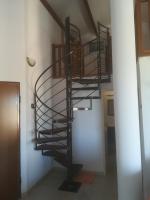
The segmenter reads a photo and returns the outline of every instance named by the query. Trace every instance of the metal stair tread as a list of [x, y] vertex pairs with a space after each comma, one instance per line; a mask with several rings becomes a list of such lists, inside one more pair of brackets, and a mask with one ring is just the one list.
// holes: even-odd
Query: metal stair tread
[[[69, 161], [67, 156], [68, 155], [61, 152], [57, 151], [53, 150], [55, 151], [47, 151], [42, 154], [46, 156], [50, 156], [54, 157], [55, 161], [56, 161], [66, 167], [70, 166], [69, 165]], [[71, 168], [72, 172], [72, 175], [75, 176], [80, 172], [83, 166], [84, 165], [78, 164], [72, 164]]]
[[56, 145], [46, 144], [42, 144], [38, 146], [37, 145], [36, 150], [50, 150], [53, 149], [51, 150], [58, 149], [67, 149], [67, 146], [65, 145]]
[[82, 84], [95, 84], [99, 82], [99, 80], [97, 79], [72, 79], [73, 82], [76, 82]]
[[105, 78], [101, 79], [101, 83], [107, 83], [111, 82], [111, 78], [109, 77], [107, 78]]
[[43, 155], [56, 157], [60, 157], [63, 158], [61, 157], [65, 158], [66, 157], [67, 159], [67, 154], [65, 154], [61, 152], [54, 150], [51, 150], [43, 152]]
[[76, 88], [72, 88], [72, 90], [80, 90], [78, 91], [82, 90], [80, 91], [85, 90], [99, 90], [99, 88], [97, 87], [84, 87], [78, 88], [80, 87]]
[[55, 123], [63, 123], [63, 124], [67, 123], [67, 118], [59, 118], [61, 119], [56, 119], [52, 121]]
[[82, 100], [95, 99], [100, 99], [100, 97], [98, 96], [89, 96], [87, 97], [73, 97], [70, 99], [75, 100]]
[[82, 84], [98, 84], [99, 82], [102, 83], [110, 82], [111, 78], [110, 80], [110, 77], [108, 77], [101, 79], [101, 81], [98, 80], [100, 79], [72, 79], [73, 82], [76, 82]]
[[59, 127], [61, 128], [57, 128], [44, 130], [39, 131], [40, 134], [46, 135], [50, 135], [62, 132], [67, 130], [67, 127]]
[[65, 140], [68, 138], [66, 136], [62, 136], [60, 137], [53, 137], [49, 138], [51, 137], [47, 138], [38, 138], [35, 140], [37, 144], [47, 143], [51, 142], [55, 142]]

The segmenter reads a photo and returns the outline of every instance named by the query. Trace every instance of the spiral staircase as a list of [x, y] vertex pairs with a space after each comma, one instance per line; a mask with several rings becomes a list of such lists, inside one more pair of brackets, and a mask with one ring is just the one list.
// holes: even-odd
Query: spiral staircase
[[73, 162], [72, 151], [72, 126], [74, 118], [74, 108], [82, 102], [87, 101], [91, 101], [94, 99], [100, 99], [101, 93], [101, 84], [111, 82], [111, 65], [109, 60], [110, 56], [109, 29], [98, 22], [98, 35], [94, 40], [90, 41], [83, 45], [82, 46], [80, 31], [76, 26], [70, 23], [70, 19], [66, 17], [65, 30], [65, 44], [53, 45], [53, 64], [43, 71], [43, 72], [36, 81], [34, 94], [35, 126], [35, 149], [42, 152], [42, 156], [49, 156], [54, 158], [58, 163], [67, 168], [67, 177], [60, 189], [69, 190], [78, 190], [80, 184], [73, 181], [74, 176], [82, 169], [82, 164], [77, 164]]

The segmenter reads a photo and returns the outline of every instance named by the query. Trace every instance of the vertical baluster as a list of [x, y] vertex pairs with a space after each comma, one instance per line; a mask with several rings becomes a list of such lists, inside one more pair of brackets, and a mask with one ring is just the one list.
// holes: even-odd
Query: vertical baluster
[[[56, 52], [55, 44], [52, 44], [52, 63], [55, 63], [56, 61], [56, 53], [55, 50]], [[57, 77], [56, 76], [56, 65], [54, 65], [52, 73], [53, 73], [53, 78]]]
[[99, 23], [98, 24], [98, 29], [97, 44], [97, 49], [98, 47], [97, 56], [97, 66], [98, 80], [98, 84], [100, 95], [101, 97], [101, 78], [102, 72], [101, 74], [102, 70], [101, 72], [102, 68], [101, 70], [102, 67], [101, 62], [101, 27]]
[[60, 61], [61, 57], [61, 46], [58, 46], [58, 61], [59, 59], [58, 66], [58, 72], [59, 70], [58, 74], [59, 73], [58, 77], [61, 78], [62, 77], [61, 68], [62, 68], [61, 63], [61, 59]]
[[[34, 126], [35, 130], [35, 139], [37, 140], [38, 136], [37, 127], [37, 109], [36, 96], [36, 92], [35, 90], [34, 97], [34, 118], [35, 128]], [[37, 142], [35, 144], [35, 150], [37, 147]]]

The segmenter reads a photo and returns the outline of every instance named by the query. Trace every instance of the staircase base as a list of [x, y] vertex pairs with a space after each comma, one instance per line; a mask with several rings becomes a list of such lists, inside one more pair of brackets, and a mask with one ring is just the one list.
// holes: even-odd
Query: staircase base
[[59, 190], [64, 191], [76, 193], [78, 192], [82, 184], [83, 183], [73, 181], [65, 180], [59, 188]]

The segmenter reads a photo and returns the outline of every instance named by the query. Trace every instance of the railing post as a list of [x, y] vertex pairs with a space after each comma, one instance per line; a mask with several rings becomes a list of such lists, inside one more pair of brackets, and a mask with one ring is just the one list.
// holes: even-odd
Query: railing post
[[[55, 53], [56, 49], [55, 44], [52, 44], [52, 62], [55, 63], [56, 61], [56, 51]], [[53, 73], [53, 78], [55, 78], [57, 76], [56, 71], [57, 73], [57, 68], [56, 70], [57, 65], [54, 65], [52, 73]]]
[[[38, 134], [37, 131], [37, 115], [36, 111], [37, 107], [36, 96], [36, 94], [34, 94], [34, 117], [35, 131], [35, 137], [36, 141], [38, 137], [37, 134]], [[35, 150], [37, 147], [37, 143], [35, 143]]]
[[101, 74], [102, 76], [101, 71], [101, 28], [99, 22], [98, 25], [98, 29], [97, 44], [97, 51], [98, 49], [97, 54], [97, 66], [98, 80], [98, 85], [100, 92], [99, 90], [100, 94], [101, 97]]
[[66, 54], [65, 61], [65, 65], [66, 83], [66, 95], [67, 103], [66, 101], [67, 115], [67, 148], [68, 146], [67, 152], [69, 160], [68, 173], [68, 179], [71, 179], [72, 177], [71, 173], [72, 161], [72, 119], [73, 115], [72, 106], [72, 99], [71, 101], [72, 93], [72, 73], [71, 58], [71, 54], [70, 37], [70, 20], [68, 16], [66, 19], [65, 26], [66, 24], [65, 35], [65, 44], [66, 42], [65, 49], [65, 56]]
[[111, 42], [110, 37], [109, 28], [107, 28], [107, 34], [106, 41], [107, 39], [106, 44], [106, 56], [105, 54], [106, 59], [105, 57], [106, 63], [106, 72], [109, 77], [110, 81], [111, 79], [111, 72], [112, 74], [111, 65]]

